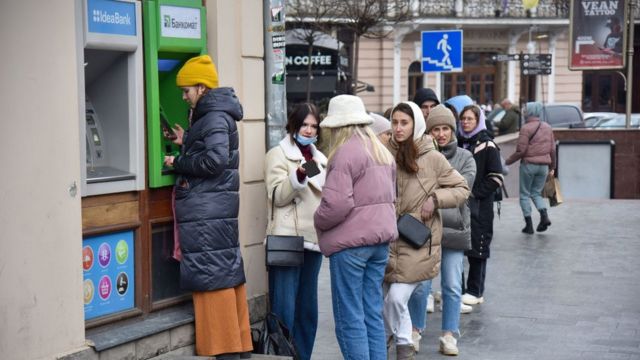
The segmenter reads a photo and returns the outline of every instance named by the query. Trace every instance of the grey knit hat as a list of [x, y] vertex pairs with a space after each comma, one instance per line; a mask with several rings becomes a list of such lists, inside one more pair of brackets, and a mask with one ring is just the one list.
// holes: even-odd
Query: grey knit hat
[[427, 118], [426, 122], [427, 128], [427, 132], [430, 132], [433, 127], [441, 125], [446, 125], [450, 127], [454, 133], [456, 130], [456, 125], [455, 118], [452, 113], [450, 109], [441, 104], [431, 109]]

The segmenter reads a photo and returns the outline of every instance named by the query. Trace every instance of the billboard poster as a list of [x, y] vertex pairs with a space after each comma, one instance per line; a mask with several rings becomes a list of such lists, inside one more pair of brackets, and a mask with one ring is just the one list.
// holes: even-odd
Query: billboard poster
[[265, 78], [267, 130], [267, 145], [268, 149], [276, 146], [285, 135], [285, 126], [287, 122], [286, 95], [286, 74], [285, 70], [286, 44], [285, 26], [286, 14], [285, 0], [263, 0], [263, 5], [265, 64], [266, 80]]
[[624, 67], [624, 56], [626, 49], [626, 28], [625, 24], [626, 14], [626, 2], [622, 0], [571, 0], [570, 48], [570, 59], [569, 68], [573, 70], [594, 69], [619, 69]]
[[134, 308], [135, 289], [134, 284], [135, 279], [133, 230], [115, 233], [85, 238], [83, 242], [82, 260], [83, 268], [84, 308], [85, 320]]

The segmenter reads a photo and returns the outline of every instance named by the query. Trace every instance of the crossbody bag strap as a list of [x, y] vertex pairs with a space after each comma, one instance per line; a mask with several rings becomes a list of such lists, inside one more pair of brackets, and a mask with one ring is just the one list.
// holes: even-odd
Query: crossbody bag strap
[[[277, 186], [275, 186], [272, 192], [271, 207], [271, 225], [269, 231], [269, 233], [273, 233], [273, 231], [275, 220], [274, 213], [275, 215], [275, 197]], [[297, 205], [295, 201], [296, 200], [292, 201], [294, 209], [294, 223], [296, 234], [296, 236], [299, 236], [298, 226], [297, 215]]]
[[529, 137], [529, 144], [533, 138], [537, 133], [541, 125], [541, 121], [543, 120], [539, 120], [539, 123], [536, 129], [533, 134]]

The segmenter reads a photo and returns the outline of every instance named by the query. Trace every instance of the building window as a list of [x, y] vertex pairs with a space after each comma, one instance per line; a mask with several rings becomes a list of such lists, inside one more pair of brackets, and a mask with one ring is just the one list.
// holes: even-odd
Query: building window
[[493, 105], [496, 101], [495, 85], [496, 69], [495, 63], [491, 59], [492, 53], [466, 52], [463, 56], [464, 67], [463, 72], [457, 73], [448, 73], [443, 75], [444, 87], [443, 98], [447, 99], [454, 96], [466, 94], [472, 98], [477, 104], [489, 104]]
[[421, 70], [421, 65], [419, 61], [415, 61], [410, 64], [408, 72], [408, 100], [412, 100], [417, 90], [423, 87], [423, 74]]

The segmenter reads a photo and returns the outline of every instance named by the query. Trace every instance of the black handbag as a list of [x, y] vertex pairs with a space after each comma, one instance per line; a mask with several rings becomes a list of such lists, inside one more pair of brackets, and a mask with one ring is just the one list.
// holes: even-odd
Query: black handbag
[[[402, 214], [397, 221], [397, 229], [401, 239], [416, 249], [421, 248], [425, 243], [429, 242], [429, 255], [431, 255], [431, 229], [422, 222], [409, 214]], [[398, 187], [398, 179], [396, 182], [396, 202], [397, 200], [396, 208], [400, 208], [400, 199]], [[420, 179], [416, 173], [416, 178], [427, 195], [428, 192], [420, 180]]]
[[417, 250], [429, 242], [429, 254], [431, 254], [431, 229], [414, 217], [408, 214], [403, 214], [398, 218], [397, 225], [398, 231], [401, 239]]
[[[300, 236], [284, 235], [267, 235], [266, 239], [265, 260], [266, 267], [275, 266], [282, 266], [291, 267], [302, 266], [304, 263], [304, 237]], [[275, 200], [275, 192], [277, 187], [274, 187], [272, 196], [271, 217], [271, 223], [272, 229], [274, 222], [274, 212], [275, 208], [274, 204]], [[297, 234], [297, 212], [294, 217], [294, 219]], [[294, 211], [296, 210], [295, 206], [296, 206], [294, 201]]]

